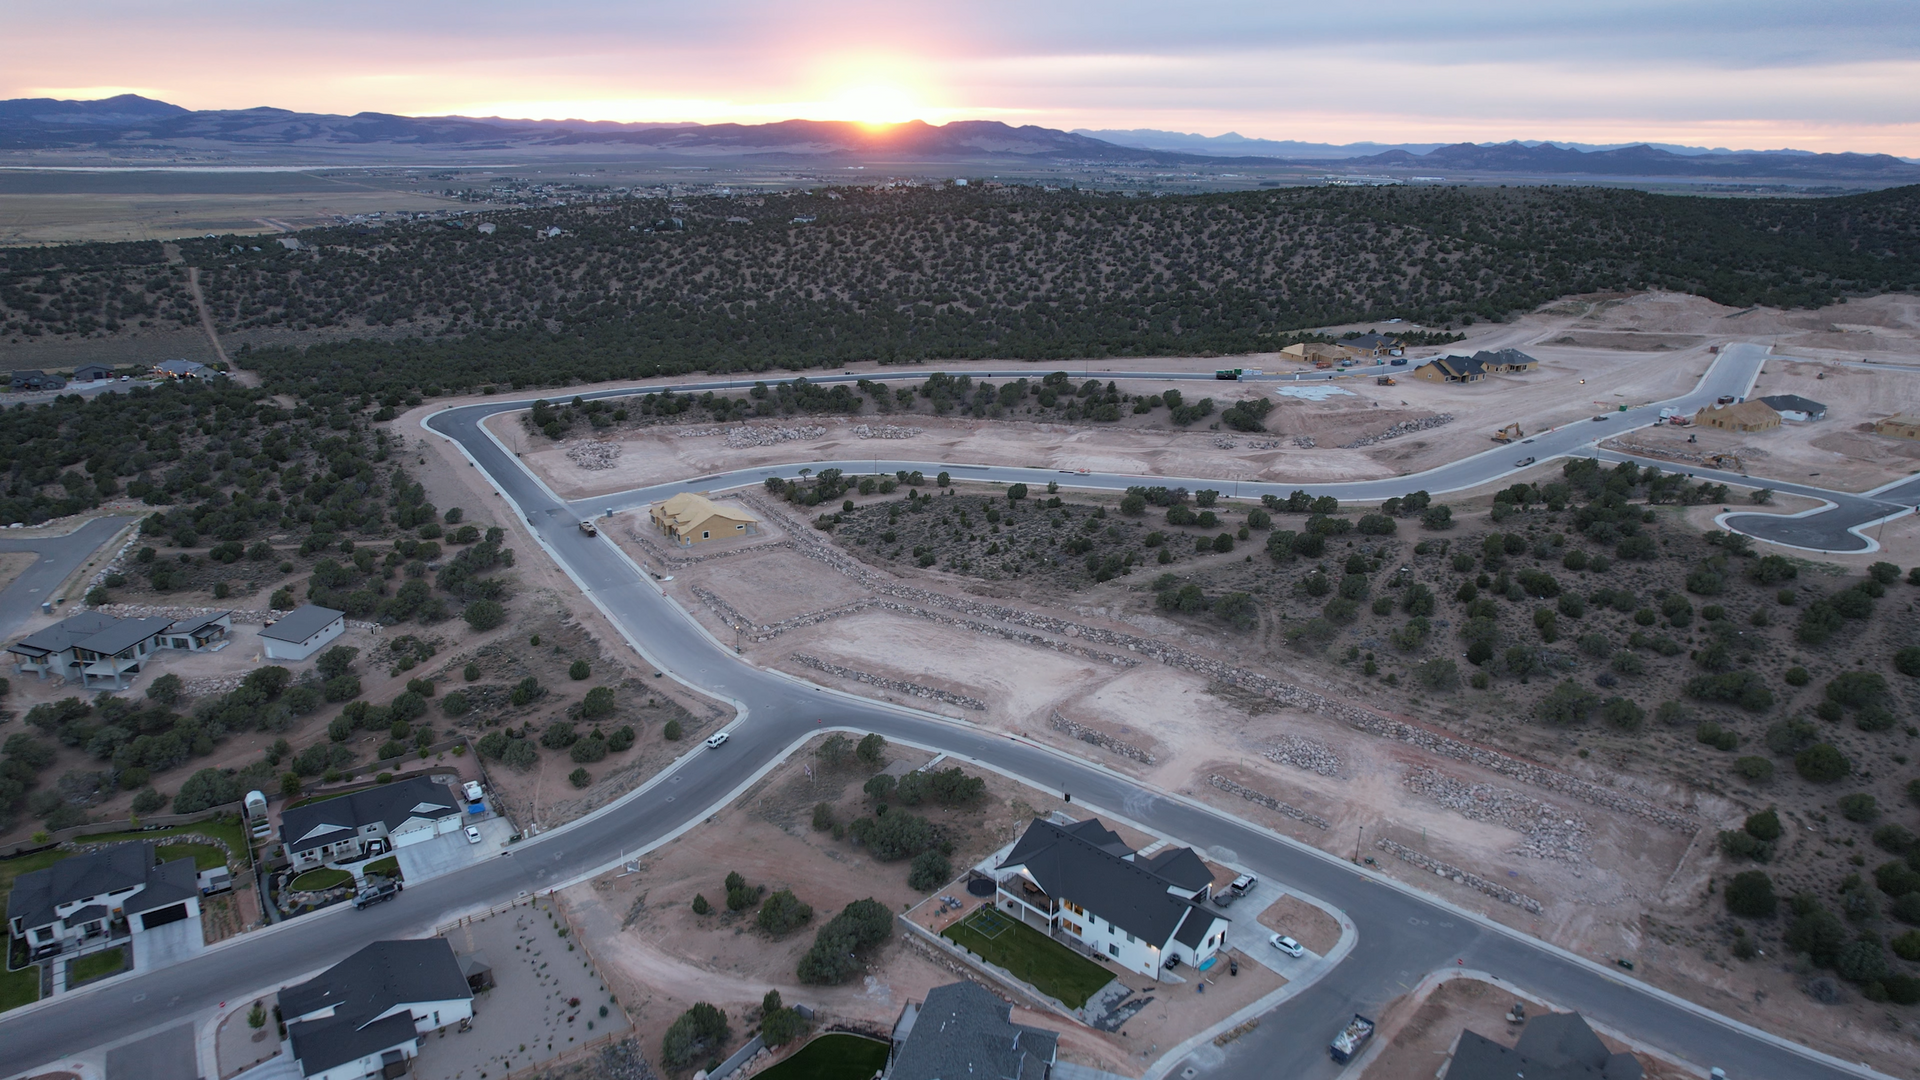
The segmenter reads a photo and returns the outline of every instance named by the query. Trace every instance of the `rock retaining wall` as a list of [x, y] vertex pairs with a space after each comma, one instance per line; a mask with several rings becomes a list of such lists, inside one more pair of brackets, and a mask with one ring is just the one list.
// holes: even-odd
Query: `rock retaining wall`
[[1526, 857], [1580, 862], [1587, 860], [1592, 844], [1590, 824], [1558, 807], [1521, 792], [1483, 783], [1471, 783], [1427, 767], [1416, 767], [1406, 774], [1402, 783], [1411, 791], [1473, 820], [1490, 822], [1526, 834], [1527, 840], [1508, 853]]
[[574, 442], [565, 449], [565, 456], [579, 468], [590, 471], [608, 470], [615, 466], [622, 452], [621, 444], [609, 441]]
[[1339, 449], [1357, 449], [1394, 439], [1410, 433], [1436, 428], [1452, 422], [1454, 418], [1452, 414], [1444, 414], [1396, 423], [1378, 435], [1365, 436], [1350, 443], [1341, 445]]
[[1535, 899], [1451, 865], [1437, 860], [1392, 841], [1383, 838], [1376, 841], [1377, 848], [1431, 873], [1471, 887], [1502, 902], [1515, 906], [1534, 914], [1543, 913], [1543, 905]]
[[1067, 719], [1056, 711], [1051, 714], [1050, 726], [1079, 740], [1099, 747], [1121, 756], [1149, 765], [1154, 764], [1156, 759], [1152, 754], [1134, 745], [1120, 741], [1110, 736]]
[[1263, 754], [1270, 760], [1291, 765], [1327, 777], [1340, 776], [1342, 761], [1327, 744], [1319, 741], [1291, 735], [1281, 735]]
[[1323, 830], [1329, 829], [1330, 825], [1325, 819], [1281, 801], [1269, 795], [1255, 790], [1218, 775], [1212, 775], [1208, 778], [1211, 786], [1227, 792]]
[[934, 688], [893, 679], [832, 664], [808, 655], [796, 653], [791, 655], [793, 660], [805, 667], [843, 678], [914, 697], [938, 701], [974, 711], [986, 711], [986, 702]]

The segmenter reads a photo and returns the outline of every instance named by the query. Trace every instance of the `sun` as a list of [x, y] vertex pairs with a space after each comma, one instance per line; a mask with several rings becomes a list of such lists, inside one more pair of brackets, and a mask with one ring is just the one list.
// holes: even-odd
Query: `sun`
[[913, 120], [921, 107], [913, 93], [899, 84], [887, 82], [864, 82], [841, 87], [824, 103], [834, 119], [850, 120], [869, 127], [878, 128]]

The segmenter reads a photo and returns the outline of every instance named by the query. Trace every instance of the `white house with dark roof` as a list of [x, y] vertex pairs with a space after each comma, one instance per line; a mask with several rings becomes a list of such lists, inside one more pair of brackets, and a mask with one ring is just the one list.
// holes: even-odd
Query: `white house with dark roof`
[[43, 680], [51, 674], [89, 688], [125, 689], [157, 650], [167, 648], [194, 651], [218, 648], [231, 628], [231, 612], [219, 612], [177, 620], [163, 618], [121, 619], [96, 611], [83, 611], [27, 636], [8, 647], [16, 674], [34, 674]]
[[450, 786], [421, 775], [406, 780], [374, 786], [354, 793], [288, 808], [281, 813], [281, 835], [287, 858], [296, 872], [328, 864], [351, 863], [460, 829], [462, 809]]
[[472, 991], [450, 944], [443, 938], [373, 942], [311, 980], [280, 991], [278, 999], [294, 1058], [303, 1076], [313, 1080], [363, 1080], [374, 1077], [397, 1078], [407, 1074], [410, 1060], [419, 1053], [419, 1036], [472, 1020]]
[[24, 940], [35, 957], [104, 945], [124, 934], [131, 934], [136, 955], [141, 955], [143, 935], [182, 921], [192, 925], [177, 931], [193, 943], [201, 940], [198, 878], [192, 857], [158, 863], [153, 843], [140, 841], [74, 856], [17, 877], [7, 900], [8, 933]]
[[1191, 848], [1170, 849], [1143, 859], [1095, 818], [1064, 826], [1037, 818], [996, 868], [996, 906], [1030, 924], [1064, 936], [1119, 967], [1156, 977], [1173, 959], [1201, 968], [1224, 947], [1231, 922], [1205, 903], [1211, 895], [1212, 875]]
[[344, 612], [309, 603], [302, 605], [259, 631], [265, 654], [270, 659], [297, 661], [306, 660], [344, 632]]

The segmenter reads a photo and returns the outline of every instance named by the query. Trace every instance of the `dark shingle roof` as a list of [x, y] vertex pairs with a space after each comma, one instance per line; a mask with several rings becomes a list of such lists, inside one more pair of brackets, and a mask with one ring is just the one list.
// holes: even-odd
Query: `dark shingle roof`
[[1453, 377], [1458, 378], [1476, 374], [1485, 374], [1484, 366], [1478, 358], [1451, 355], [1434, 358], [1430, 363]]
[[447, 785], [439, 784], [424, 776], [416, 776], [400, 782], [377, 786], [347, 795], [284, 810], [281, 817], [281, 836], [294, 852], [306, 850], [343, 838], [363, 825], [381, 822], [390, 830], [417, 816], [435, 820], [460, 813], [457, 802]]
[[171, 619], [152, 617], [140, 619], [119, 621], [96, 634], [76, 642], [75, 647], [106, 655], [111, 655], [131, 647], [160, 633], [170, 624]]
[[1803, 412], [1811, 414], [1825, 412], [1827, 408], [1825, 404], [1797, 395], [1787, 394], [1761, 397], [1759, 400], [1779, 412]]
[[[1024, 866], [1040, 888], [1055, 898], [1072, 900], [1098, 916], [1156, 946], [1168, 942], [1196, 905], [1167, 891], [1180, 886], [1156, 874], [1144, 864], [1131, 861], [1088, 840], [1084, 821], [1066, 829], [1043, 819], [1035, 819], [999, 867]], [[1208, 921], [1215, 916], [1201, 910]], [[1112, 835], [1103, 825], [1099, 832]]]
[[82, 612], [27, 636], [11, 646], [10, 650], [35, 654], [59, 653], [119, 623], [119, 619], [97, 612]]
[[55, 907], [92, 897], [138, 887], [147, 883], [155, 860], [153, 844], [148, 842], [121, 845], [65, 859], [43, 869], [23, 874], [16, 879], [8, 899], [8, 919], [22, 918], [24, 927], [47, 925], [55, 920]]
[[[372, 942], [313, 979], [280, 991], [279, 1002], [284, 1016], [294, 1019], [333, 1009], [333, 1018], [359, 1026], [401, 1004], [471, 999], [471, 992], [450, 944], [442, 938]], [[367, 1052], [340, 1057], [336, 1064]], [[296, 1056], [309, 1060], [296, 1046]], [[309, 1028], [310, 1034], [327, 1032]]]
[[1010, 1022], [1011, 1007], [976, 982], [964, 981], [931, 989], [898, 1053], [889, 1074], [889, 1080], [1044, 1080], [1058, 1050], [1056, 1033]]
[[1495, 351], [1482, 350], [1475, 353], [1470, 359], [1483, 367], [1512, 366], [1524, 367], [1538, 365], [1537, 359], [1517, 349], [1507, 348]]
[[1196, 892], [1212, 883], [1213, 876], [1204, 863], [1189, 847], [1177, 847], [1164, 850], [1140, 863], [1153, 873], [1189, 892]]
[[398, 1013], [361, 1026], [352, 1018], [335, 1016], [316, 1021], [292, 1023], [288, 1028], [294, 1058], [300, 1063], [303, 1073], [309, 1075], [392, 1048], [416, 1038], [416, 1029], [410, 1013]]
[[259, 630], [259, 636], [298, 643], [305, 641], [324, 629], [335, 620], [343, 617], [344, 612], [311, 604], [303, 604], [269, 626]]
[[160, 908], [199, 896], [198, 873], [193, 857], [185, 857], [160, 864], [150, 872], [146, 888], [129, 899], [124, 906], [124, 911], [130, 915]]
[[1612, 1054], [1578, 1013], [1546, 1014], [1530, 1019], [1515, 1046], [1511, 1049], [1470, 1031], [1463, 1031], [1447, 1075], [1450, 1080], [1511, 1080], [1520, 1075], [1532, 1080], [1642, 1080], [1643, 1068], [1631, 1054]]
[[166, 627], [165, 632], [172, 635], [189, 635], [231, 615], [232, 611], [220, 611], [174, 621]]

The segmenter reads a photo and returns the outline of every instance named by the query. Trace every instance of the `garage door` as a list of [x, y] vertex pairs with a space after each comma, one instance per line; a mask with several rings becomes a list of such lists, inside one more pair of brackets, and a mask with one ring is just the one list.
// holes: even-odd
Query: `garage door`
[[407, 847], [431, 839], [435, 834], [432, 822], [422, 822], [402, 830], [396, 830], [391, 835], [393, 845], [397, 848]]
[[188, 919], [188, 910], [185, 902], [143, 913], [141, 917], [143, 928], [149, 930], [167, 924]]

